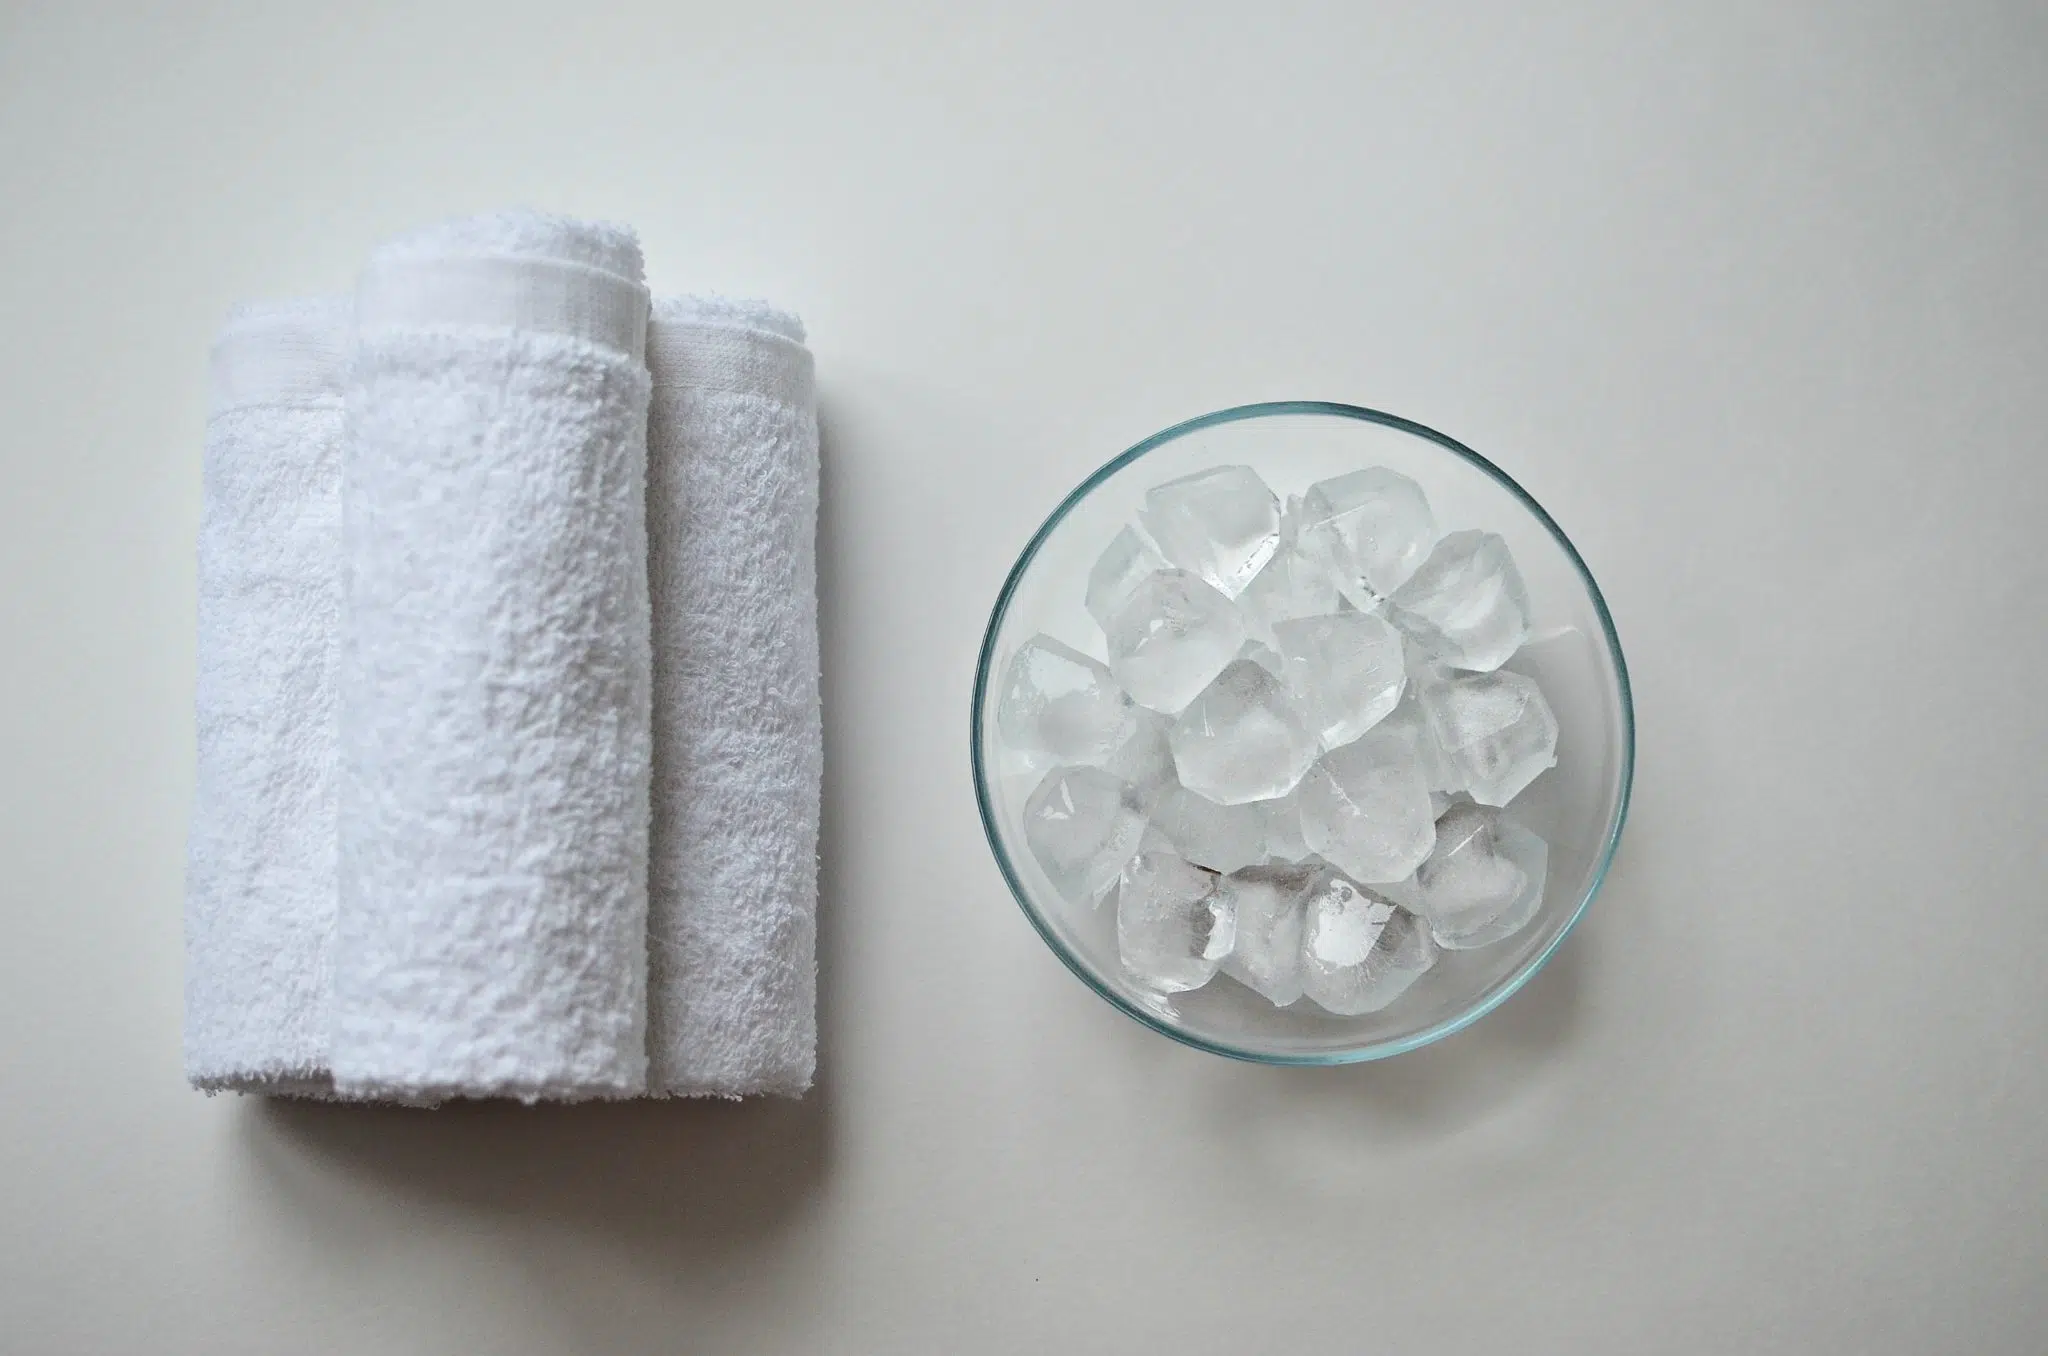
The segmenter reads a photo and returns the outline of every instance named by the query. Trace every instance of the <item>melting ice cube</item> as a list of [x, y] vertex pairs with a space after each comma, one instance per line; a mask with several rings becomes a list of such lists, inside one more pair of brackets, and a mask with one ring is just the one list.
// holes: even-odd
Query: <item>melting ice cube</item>
[[1027, 640], [1014, 654], [1005, 673], [997, 711], [999, 727], [1007, 744], [1022, 751], [1048, 753], [1062, 763], [1101, 764], [1136, 731], [1136, 708], [1104, 665], [1042, 633]]
[[1424, 698], [1429, 689], [1444, 680], [1441, 674], [1426, 666], [1419, 667], [1411, 663], [1408, 669], [1407, 686], [1395, 709], [1376, 727], [1390, 733], [1398, 733], [1412, 742], [1417, 752], [1425, 778], [1433, 794], [1462, 791], [1464, 774], [1439, 743], [1435, 729], [1428, 716]]
[[1229, 598], [1238, 598], [1275, 552], [1280, 542], [1280, 510], [1273, 493], [1249, 466], [1221, 466], [1162, 484], [1149, 492], [1139, 517], [1167, 560], [1198, 575]]
[[1303, 548], [1297, 537], [1301, 509], [1298, 501], [1291, 502], [1283, 520], [1281, 544], [1237, 600], [1245, 618], [1247, 630], [1253, 639], [1267, 646], [1276, 646], [1273, 628], [1277, 622], [1337, 612], [1340, 595], [1326, 565]]
[[1169, 718], [1142, 707], [1137, 707], [1131, 734], [1113, 750], [1102, 764], [1104, 769], [1130, 787], [1134, 802], [1148, 811], [1177, 785], [1168, 733], [1172, 723]]
[[1263, 802], [1268, 811], [1267, 856], [1277, 863], [1298, 863], [1312, 855], [1304, 840], [1298, 789], [1286, 796]]
[[1149, 575], [1137, 585], [1105, 629], [1112, 673], [1134, 699], [1149, 708], [1170, 714], [1179, 712], [1229, 664], [1245, 641], [1242, 617], [1230, 601], [1196, 576], [1180, 569]]
[[1544, 840], [1493, 808], [1461, 802], [1450, 807], [1438, 821], [1436, 848], [1416, 874], [1417, 902], [1440, 946], [1466, 950], [1487, 945], [1515, 934], [1532, 920], [1542, 904], [1548, 851]]
[[1085, 599], [1086, 609], [1106, 631], [1117, 613], [1144, 579], [1169, 567], [1163, 556], [1127, 525], [1111, 541], [1089, 575]]
[[1427, 927], [1414, 916], [1379, 895], [1331, 872], [1323, 878], [1307, 905], [1302, 944], [1304, 989], [1310, 998], [1329, 1011], [1340, 1015], [1359, 1015], [1385, 1009], [1435, 964], [1438, 954]]
[[1429, 789], [1413, 740], [1383, 724], [1357, 740], [1323, 755], [1303, 778], [1296, 797], [1301, 808], [1303, 836], [1308, 848], [1352, 877], [1366, 882], [1392, 882], [1408, 876], [1426, 859], [1435, 842]]
[[1146, 821], [1132, 801], [1129, 786], [1098, 768], [1064, 767], [1051, 770], [1027, 799], [1024, 816], [1025, 840], [1057, 890], [1073, 903], [1095, 903], [1115, 882], [1141, 843]]
[[1316, 754], [1316, 743], [1292, 695], [1279, 679], [1249, 660], [1235, 660], [1183, 712], [1170, 733], [1180, 783], [1221, 804], [1232, 805], [1284, 795], [1298, 783]]
[[1236, 945], [1222, 964], [1223, 972], [1280, 1006], [1291, 1004], [1303, 994], [1303, 959], [1302, 938], [1307, 902], [1325, 869], [1311, 866], [1273, 865], [1248, 867], [1225, 876], [1219, 887], [1233, 902], [1236, 922]]
[[1300, 536], [1303, 551], [1322, 563], [1336, 587], [1359, 611], [1373, 610], [1422, 564], [1436, 538], [1435, 520], [1421, 488], [1412, 479], [1385, 468], [1370, 468], [1318, 482], [1303, 498]]
[[1172, 843], [1182, 857], [1193, 863], [1220, 872], [1229, 872], [1265, 860], [1269, 815], [1265, 804], [1221, 805], [1185, 787], [1177, 787], [1164, 795], [1151, 814], [1151, 826]]
[[1308, 713], [1311, 727], [1325, 748], [1336, 748], [1357, 738], [1391, 712], [1399, 701], [1406, 683], [1402, 638], [1385, 620], [1371, 613], [1350, 612], [1279, 622], [1274, 630], [1289, 684]]
[[1388, 616], [1435, 661], [1461, 670], [1492, 671], [1514, 654], [1530, 633], [1530, 605], [1526, 588], [1504, 540], [1496, 534], [1464, 530], [1446, 535], [1418, 570], [1393, 594]]
[[1157, 836], [1148, 836], [1143, 847], [1124, 869], [1118, 891], [1117, 928], [1119, 955], [1126, 970], [1142, 983], [1165, 994], [1190, 990], [1208, 983], [1233, 945], [1235, 927], [1231, 902], [1216, 891], [1217, 875], [1185, 861]]
[[1555, 765], [1559, 725], [1534, 680], [1509, 670], [1453, 678], [1424, 690], [1423, 707], [1440, 746], [1459, 771], [1463, 788], [1482, 805], [1505, 806], [1545, 769]]

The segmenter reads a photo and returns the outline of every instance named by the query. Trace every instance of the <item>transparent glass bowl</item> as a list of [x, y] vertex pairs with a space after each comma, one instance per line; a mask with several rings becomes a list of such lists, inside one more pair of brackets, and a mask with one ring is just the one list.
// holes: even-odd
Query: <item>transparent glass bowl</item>
[[[1602, 594], [1570, 541], [1532, 496], [1486, 459], [1441, 433], [1392, 415], [1337, 403], [1289, 401], [1235, 407], [1192, 419], [1148, 438], [1105, 465], [1066, 498], [1027, 544], [996, 600], [979, 658], [973, 700], [972, 761], [981, 816], [996, 860], [1026, 916], [1059, 958], [1096, 993], [1138, 1021], [1178, 1041], [1228, 1057], [1275, 1064], [1322, 1065], [1372, 1060], [1418, 1048], [1479, 1020], [1523, 985], [1558, 947], [1597, 892], [1619, 842], [1629, 799], [1636, 736], [1624, 658]], [[1282, 1010], [1222, 975], [1196, 991], [1168, 996], [1153, 992], [1123, 972], [1117, 952], [1113, 901], [1094, 908], [1069, 902], [1054, 889], [1025, 842], [1021, 811], [1044, 769], [1005, 750], [995, 723], [1000, 678], [1017, 647], [1041, 631], [1102, 659], [1104, 638], [1083, 605], [1088, 572], [1120, 527], [1134, 522], [1145, 492], [1162, 482], [1227, 463], [1252, 465], [1282, 500], [1325, 478], [1368, 466], [1387, 466], [1415, 479], [1427, 493], [1441, 530], [1483, 528], [1505, 537], [1526, 580], [1534, 614], [1532, 641], [1505, 666], [1537, 679], [1560, 721], [1558, 761], [1514, 801], [1509, 812], [1549, 841], [1546, 895], [1536, 919], [1518, 935], [1488, 948], [1444, 952], [1435, 967], [1385, 1011], [1351, 1018], [1328, 1014], [1305, 998]]]

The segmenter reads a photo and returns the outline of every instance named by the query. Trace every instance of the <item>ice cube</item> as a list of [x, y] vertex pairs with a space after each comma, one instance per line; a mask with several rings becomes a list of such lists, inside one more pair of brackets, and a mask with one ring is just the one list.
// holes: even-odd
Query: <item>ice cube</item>
[[1122, 873], [1117, 902], [1117, 938], [1120, 957], [1127, 972], [1149, 987], [1166, 994], [1198, 988], [1210, 980], [1233, 945], [1235, 929], [1231, 901], [1216, 890], [1217, 875], [1183, 860], [1157, 835], [1147, 835], [1141, 850], [1129, 862]]
[[1421, 891], [1414, 874], [1396, 882], [1379, 883], [1370, 887], [1371, 892], [1395, 904], [1409, 913], [1421, 916]]
[[1302, 941], [1306, 903], [1324, 869], [1318, 867], [1277, 865], [1248, 867], [1225, 876], [1217, 888], [1233, 902], [1236, 926], [1235, 945], [1222, 965], [1223, 972], [1283, 1008], [1303, 994]]
[[1249, 660], [1234, 660], [1189, 705], [1176, 722], [1169, 736], [1180, 783], [1220, 804], [1233, 805], [1285, 795], [1297, 784], [1317, 753], [1315, 741], [1291, 693], [1279, 679]]
[[1162, 484], [1149, 492], [1139, 517], [1168, 561], [1199, 576], [1230, 599], [1237, 599], [1275, 552], [1280, 542], [1280, 505], [1257, 473], [1247, 466], [1221, 466]]
[[1556, 764], [1557, 721], [1536, 682], [1524, 675], [1505, 670], [1450, 679], [1425, 690], [1422, 704], [1438, 742], [1459, 772], [1461, 785], [1480, 805], [1505, 806], [1544, 770]]
[[1248, 633], [1263, 645], [1274, 646], [1273, 626], [1276, 622], [1337, 612], [1341, 595], [1325, 565], [1302, 549], [1298, 536], [1302, 510], [1299, 499], [1291, 499], [1282, 518], [1281, 540], [1273, 555], [1238, 598], [1238, 605], [1244, 614]]
[[1493, 533], [1461, 530], [1443, 537], [1423, 564], [1391, 597], [1388, 616], [1434, 660], [1456, 669], [1490, 672], [1512, 656], [1530, 633], [1530, 606], [1525, 585], [1503, 538]]
[[1171, 714], [1179, 712], [1233, 660], [1245, 640], [1242, 617], [1230, 601], [1191, 572], [1170, 569], [1141, 580], [1105, 629], [1112, 673], [1134, 700], [1155, 710]]
[[1302, 942], [1303, 983], [1308, 997], [1337, 1015], [1360, 1015], [1385, 1009], [1435, 964], [1438, 953], [1425, 924], [1390, 901], [1334, 873], [1328, 873], [1307, 902]]
[[1166, 560], [1132, 528], [1125, 526], [1112, 541], [1089, 574], [1085, 598], [1086, 609], [1106, 631], [1117, 613], [1143, 579], [1168, 568]]
[[1130, 787], [1136, 804], [1148, 811], [1178, 785], [1168, 736], [1172, 722], [1168, 717], [1142, 707], [1136, 707], [1132, 733], [1111, 752], [1101, 766]]
[[1495, 809], [1467, 802], [1451, 806], [1438, 821], [1436, 848], [1415, 875], [1419, 907], [1440, 946], [1453, 949], [1479, 948], [1515, 934], [1530, 922], [1542, 905], [1548, 850], [1544, 840]]
[[1357, 738], [1394, 710], [1404, 690], [1406, 677], [1401, 636], [1384, 620], [1370, 613], [1351, 612], [1279, 622], [1274, 629], [1289, 686], [1307, 712], [1311, 727], [1325, 748], [1336, 748]]
[[1247, 660], [1258, 665], [1276, 678], [1285, 679], [1285, 666], [1281, 655], [1274, 649], [1255, 639], [1248, 639], [1240, 649], [1237, 658]]
[[1399, 733], [1412, 741], [1420, 759], [1426, 781], [1433, 794], [1463, 791], [1463, 773], [1442, 747], [1427, 713], [1424, 694], [1443, 681], [1442, 675], [1427, 667], [1411, 665], [1408, 669], [1407, 686], [1399, 702], [1378, 728]]
[[1061, 763], [1102, 764], [1136, 729], [1136, 708], [1103, 664], [1042, 633], [1021, 644], [1007, 667], [997, 711], [999, 727], [1007, 744], [1019, 750], [1048, 753]]
[[1323, 755], [1303, 778], [1297, 798], [1301, 808], [1303, 835], [1306, 847], [1352, 877], [1365, 882], [1395, 882], [1411, 874], [1431, 852], [1435, 837], [1428, 787], [1413, 739], [1382, 724], [1357, 740]]
[[1264, 804], [1221, 805], [1185, 787], [1176, 787], [1165, 795], [1151, 813], [1151, 826], [1171, 842], [1181, 856], [1190, 862], [1220, 872], [1230, 872], [1265, 860], [1269, 814]]
[[1261, 803], [1268, 809], [1267, 856], [1277, 862], [1298, 863], [1312, 855], [1304, 842], [1298, 789], [1293, 793]]
[[1023, 821], [1026, 841], [1056, 889], [1073, 903], [1092, 904], [1113, 886], [1142, 841], [1146, 820], [1134, 803], [1129, 786], [1099, 768], [1063, 767], [1051, 770], [1027, 799]]
[[1436, 525], [1424, 492], [1412, 479], [1385, 468], [1370, 468], [1319, 482], [1303, 498], [1300, 537], [1303, 551], [1321, 563], [1336, 588], [1360, 611], [1372, 611], [1422, 564], [1436, 538]]

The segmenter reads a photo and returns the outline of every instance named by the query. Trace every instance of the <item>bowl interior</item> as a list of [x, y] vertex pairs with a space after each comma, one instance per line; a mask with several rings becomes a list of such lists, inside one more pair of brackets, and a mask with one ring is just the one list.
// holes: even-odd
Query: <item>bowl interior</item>
[[[1433, 430], [1379, 412], [1317, 402], [1289, 402], [1225, 410], [1169, 429], [1110, 462], [1060, 506], [1025, 550], [998, 600], [982, 650], [975, 691], [973, 766], [985, 827], [1002, 870], [1027, 915], [1067, 965], [1109, 1001], [1165, 1034], [1223, 1055], [1281, 1063], [1337, 1063], [1381, 1057], [1424, 1044], [1474, 1021], [1520, 987], [1562, 939], [1601, 883], [1625, 818], [1633, 758], [1633, 727], [1626, 673], [1606, 605], [1570, 542], [1532, 498], [1483, 458]], [[1332, 1016], [1305, 999], [1281, 1010], [1223, 976], [1190, 993], [1163, 996], [1130, 979], [1118, 962], [1113, 900], [1095, 908], [1070, 903], [1053, 887], [1024, 841], [1022, 810], [1047, 765], [1004, 749], [994, 721], [999, 679], [1017, 647], [1041, 631], [1099, 659], [1106, 657], [1103, 635], [1083, 604], [1087, 574], [1119, 528], [1134, 522], [1146, 491], [1165, 481], [1225, 463], [1251, 465], [1283, 500], [1326, 478], [1363, 467], [1386, 466], [1414, 478], [1427, 492], [1441, 531], [1477, 526], [1505, 537], [1524, 576], [1534, 612], [1533, 640], [1505, 666], [1537, 679], [1559, 721], [1558, 761], [1514, 801], [1509, 812], [1549, 841], [1550, 859], [1544, 903], [1535, 920], [1514, 938], [1476, 951], [1446, 951], [1436, 966], [1385, 1011], [1357, 1017]]]

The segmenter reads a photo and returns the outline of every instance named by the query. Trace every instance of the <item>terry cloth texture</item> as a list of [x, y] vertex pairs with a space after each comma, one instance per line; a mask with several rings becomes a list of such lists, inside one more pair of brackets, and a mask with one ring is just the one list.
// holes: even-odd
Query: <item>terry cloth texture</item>
[[212, 350], [198, 560], [196, 787], [188, 841], [184, 1050], [187, 1078], [201, 1090], [328, 1096], [330, 946], [335, 908], [335, 643], [339, 588], [342, 383], [349, 328], [349, 305], [333, 299], [251, 304], [232, 314]]
[[415, 1102], [458, 1096], [567, 1100], [635, 1095], [645, 1089], [647, 876], [651, 666], [646, 537], [647, 300], [638, 245], [630, 231], [514, 212], [429, 228], [378, 250], [357, 285], [357, 342], [347, 386], [348, 447], [343, 479], [343, 599], [339, 682], [339, 863], [332, 1066], [337, 1089], [349, 1095]]
[[797, 318], [762, 304], [718, 299], [658, 300], [647, 341], [653, 383], [648, 491], [655, 680], [650, 913], [649, 1092], [669, 1096], [801, 1095], [815, 1070], [817, 854], [822, 756], [815, 550], [818, 497], [818, 437], [812, 360]]

